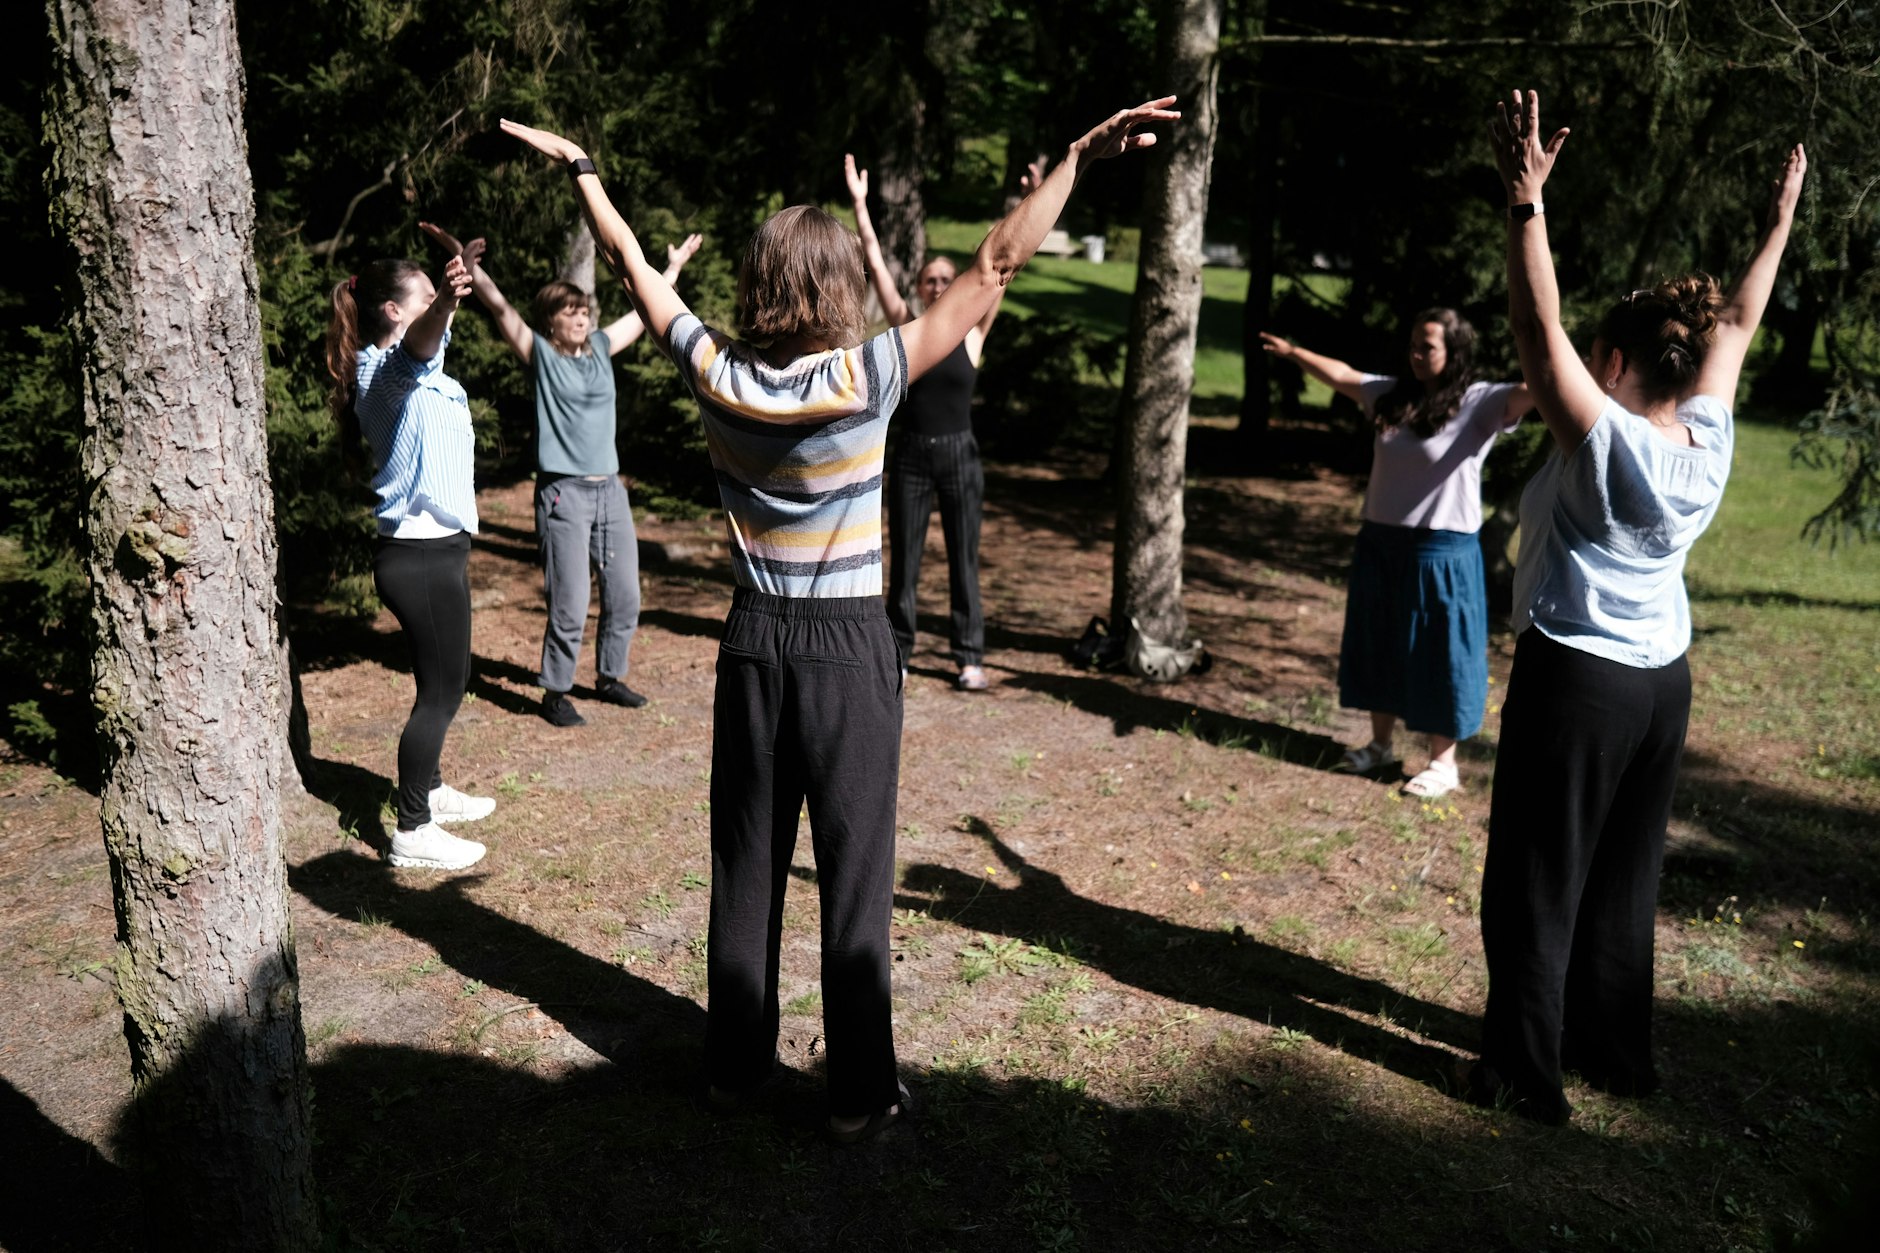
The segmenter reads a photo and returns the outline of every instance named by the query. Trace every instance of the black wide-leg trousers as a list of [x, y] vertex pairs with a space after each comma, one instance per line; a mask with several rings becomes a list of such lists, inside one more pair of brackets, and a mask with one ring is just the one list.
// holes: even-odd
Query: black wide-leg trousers
[[899, 437], [887, 482], [889, 565], [888, 611], [904, 667], [915, 645], [919, 574], [930, 520], [937, 497], [948, 563], [952, 658], [961, 666], [981, 664], [984, 653], [984, 624], [979, 585], [979, 551], [984, 499], [984, 473], [975, 436], [968, 431], [950, 435], [926, 436], [904, 431]]
[[1494, 781], [1480, 918], [1489, 979], [1479, 1096], [1497, 1093], [1525, 1104], [1521, 1111], [1546, 1122], [1562, 1122], [1572, 1113], [1562, 1091], [1562, 1069], [1574, 1069], [1595, 1086], [1624, 1095], [1644, 1095], [1658, 1085], [1651, 1055], [1654, 934], [1659, 873], [1691, 702], [1691, 677], [1685, 657], [1655, 670], [1628, 666], [1564, 646], [1531, 627], [1519, 637], [1504, 711]]
[[761, 1082], [773, 1066], [779, 1030], [778, 975], [784, 903], [800, 815], [807, 801], [821, 910], [821, 970], [830, 1114], [847, 1117], [876, 1113], [899, 1100], [891, 1020], [889, 940], [895, 858], [895, 817], [902, 715], [900, 660], [880, 596], [833, 599], [781, 597], [736, 590], [717, 663], [710, 798], [713, 875], [709, 930], [706, 1064], [709, 1083], [725, 1092], [745, 1092]]

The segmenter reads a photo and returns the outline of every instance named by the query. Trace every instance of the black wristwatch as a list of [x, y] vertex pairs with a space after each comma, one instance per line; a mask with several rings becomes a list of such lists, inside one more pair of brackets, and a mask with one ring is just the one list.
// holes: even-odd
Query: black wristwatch
[[1531, 218], [1544, 214], [1545, 209], [1544, 202], [1538, 200], [1534, 202], [1510, 205], [1507, 211], [1509, 220], [1516, 223], [1523, 222]]
[[571, 159], [568, 163], [567, 169], [570, 177], [578, 179], [583, 174], [599, 174], [593, 160], [585, 157]]

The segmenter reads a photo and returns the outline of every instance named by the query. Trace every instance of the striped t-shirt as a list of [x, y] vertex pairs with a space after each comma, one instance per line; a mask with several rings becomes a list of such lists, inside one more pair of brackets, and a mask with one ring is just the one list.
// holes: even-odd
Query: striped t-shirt
[[378, 468], [370, 484], [379, 498], [375, 511], [379, 534], [402, 538], [431, 538], [462, 531], [476, 534], [479, 524], [474, 487], [474, 431], [466, 393], [460, 383], [443, 372], [443, 362], [450, 335], [447, 330], [434, 358], [418, 362], [399, 341], [387, 349], [368, 344], [359, 351], [354, 408]]
[[893, 327], [858, 347], [807, 355], [780, 369], [768, 365], [750, 348], [708, 327], [689, 313], [674, 319], [668, 330], [671, 356], [699, 405], [731, 541], [735, 582], [754, 591], [789, 597], [853, 597], [881, 595], [881, 489], [887, 421], [905, 396], [907, 367], [900, 331]]

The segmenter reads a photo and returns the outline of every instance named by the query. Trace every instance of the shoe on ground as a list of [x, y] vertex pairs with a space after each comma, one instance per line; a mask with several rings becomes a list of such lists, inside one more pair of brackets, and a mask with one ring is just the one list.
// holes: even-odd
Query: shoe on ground
[[962, 691], [982, 691], [990, 688], [990, 681], [983, 667], [976, 664], [962, 666], [956, 681], [957, 688]]
[[1432, 760], [1425, 769], [1404, 783], [1402, 790], [1406, 795], [1425, 800], [1438, 799], [1458, 790], [1460, 786], [1459, 773], [1455, 766]]
[[1389, 744], [1373, 742], [1359, 748], [1349, 749], [1344, 753], [1340, 768], [1358, 774], [1369, 774], [1396, 763], [1397, 759]]
[[647, 697], [633, 690], [619, 679], [604, 678], [596, 686], [596, 691], [600, 699], [612, 704], [628, 708], [639, 708], [647, 704]]
[[433, 821], [411, 831], [396, 831], [392, 838], [389, 860], [395, 867], [443, 870], [458, 870], [466, 868], [481, 860], [487, 851], [483, 844], [451, 835]]
[[433, 823], [467, 822], [480, 820], [492, 814], [497, 805], [493, 798], [473, 796], [461, 792], [447, 784], [442, 784], [429, 794], [429, 805]]
[[552, 725], [565, 728], [579, 727], [586, 725], [586, 720], [581, 714], [565, 692], [551, 692], [544, 692], [542, 709], [543, 715]]
[[897, 1083], [898, 1103], [871, 1115], [860, 1126], [838, 1130], [833, 1124], [825, 1124], [824, 1133], [829, 1143], [839, 1146], [855, 1146], [874, 1139], [890, 1126], [912, 1116], [913, 1110], [912, 1097], [904, 1083]]

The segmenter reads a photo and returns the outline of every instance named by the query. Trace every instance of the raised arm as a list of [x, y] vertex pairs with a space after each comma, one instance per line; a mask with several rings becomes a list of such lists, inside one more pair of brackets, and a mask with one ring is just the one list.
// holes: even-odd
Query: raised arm
[[406, 329], [402, 342], [407, 354], [419, 361], [427, 361], [436, 356], [442, 345], [443, 338], [461, 301], [471, 290], [470, 268], [481, 251], [481, 241], [476, 241], [448, 262], [441, 282], [436, 285], [436, 295], [425, 311], [413, 320]]
[[[637, 309], [630, 309], [628, 313], [602, 329], [609, 342], [609, 357], [616, 355], [639, 338], [644, 331], [644, 322]], [[702, 235], [694, 233], [689, 235], [679, 245], [667, 245], [668, 264], [662, 275], [669, 285], [674, 285], [685, 264], [695, 254], [702, 243]]]
[[[469, 267], [473, 293], [495, 319], [499, 333], [518, 358], [526, 365], [532, 361], [534, 335], [520, 314], [510, 305], [486, 270], [480, 264], [481, 241], [472, 241], [479, 246], [479, 255]], [[420, 221], [418, 226], [452, 254], [462, 254], [466, 248], [452, 234], [433, 223]]]
[[895, 287], [867, 208], [868, 174], [866, 170], [858, 170], [852, 154], [844, 154], [845, 180], [852, 199], [858, 234], [864, 247], [865, 263], [878, 298], [889, 325], [900, 326], [909, 321], [913, 315], [905, 299]]
[[1363, 400], [1361, 389], [1365, 375], [1343, 361], [1304, 349], [1281, 337], [1263, 331], [1259, 333], [1264, 350], [1275, 357], [1292, 361], [1308, 374], [1322, 382], [1339, 394], [1361, 404]]
[[[628, 294], [647, 326], [663, 345], [672, 320], [690, 311], [663, 274], [650, 265], [636, 236], [610, 201], [596, 173], [582, 171], [575, 178], [577, 192], [599, 252], [620, 277]], [[564, 165], [587, 160], [584, 150], [561, 136], [504, 119], [500, 129]]]
[[[987, 338], [1001, 310], [1006, 288], [1001, 286], [986, 312], [968, 334], [965, 341], [969, 357], [975, 368], [980, 367]], [[1028, 196], [1040, 186], [1044, 179], [1044, 170], [1038, 161], [1031, 161], [1019, 181], [1021, 197]]]
[[902, 328], [910, 382], [943, 360], [984, 316], [1018, 269], [1029, 260], [1056, 222], [1076, 184], [1091, 163], [1154, 144], [1155, 135], [1136, 133], [1136, 128], [1154, 121], [1179, 119], [1180, 114], [1170, 108], [1176, 97], [1169, 96], [1117, 113], [1071, 144], [1064, 158], [1029, 195], [991, 229], [972, 261], [934, 305]]
[[1741, 367], [1768, 302], [1789, 235], [1807, 164], [1804, 148], [1800, 143], [1790, 149], [1779, 177], [1774, 182], [1764, 228], [1749, 264], [1728, 294], [1712, 341], [1699, 372], [1695, 393], [1716, 397], [1733, 409]]
[[1561, 324], [1559, 293], [1542, 210], [1542, 188], [1570, 131], [1563, 127], [1542, 143], [1537, 92], [1516, 90], [1509, 101], [1500, 101], [1490, 126], [1496, 160], [1505, 188], [1510, 211], [1507, 226], [1507, 260], [1511, 326], [1526, 386], [1555, 442], [1567, 453], [1577, 448], [1602, 414], [1608, 400], [1585, 367]]

